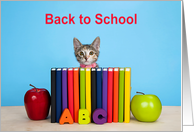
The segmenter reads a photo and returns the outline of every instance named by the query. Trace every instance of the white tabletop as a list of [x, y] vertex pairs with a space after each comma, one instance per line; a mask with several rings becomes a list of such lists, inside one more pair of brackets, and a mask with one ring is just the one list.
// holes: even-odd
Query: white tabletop
[[155, 122], [150, 123], [142, 122], [137, 121], [131, 114], [131, 118], [130, 123], [106, 123], [102, 125], [99, 125], [92, 123], [85, 125], [81, 125], [77, 123], [71, 124], [65, 124], [61, 125], [58, 123], [50, 123], [50, 113], [48, 117], [48, 118], [44, 120], [36, 121], [30, 120], [27, 116], [24, 106], [7, 106], [5, 107], [1, 107], [1, 131], [181, 131], [182, 127], [181, 117], [181, 106], [163, 106], [161, 115], [157, 121]]

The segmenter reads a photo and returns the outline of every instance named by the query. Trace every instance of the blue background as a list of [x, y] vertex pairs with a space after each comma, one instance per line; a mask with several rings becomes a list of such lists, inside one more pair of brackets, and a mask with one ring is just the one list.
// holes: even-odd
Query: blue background
[[[46, 2], [14, 2], [8, 1], [6, 2], [1, 2], [1, 106], [11, 106], [24, 105], [24, 96], [27, 90], [31, 89], [30, 83], [40, 88], [45, 88], [50, 91], [50, 71], [51, 67], [78, 67], [79, 63], [75, 60], [73, 45], [73, 38], [76, 37], [84, 44], [90, 44], [98, 35], [101, 40], [99, 60], [96, 62], [102, 67], [132, 67], [131, 80], [132, 87], [131, 98], [139, 91], [149, 94], [156, 94], [160, 99], [163, 106], [181, 106], [181, 1], [156, 1], [144, 2], [140, 1], [134, 2], [130, 1], [114, 2], [93, 2], [95, 1], [81, 2], [74, 1]], [[104, 16], [111, 16], [111, 13], [118, 17], [123, 16], [128, 17], [137, 14], [137, 24], [108, 24], [110, 25], [103, 24], [97, 25], [95, 22], [95, 14], [100, 13]], [[62, 17], [71, 13], [75, 18], [75, 24], [60, 25], [52, 24], [45, 24], [45, 13], [51, 13], [54, 17], [58, 16]], [[83, 25], [79, 24], [79, 14], [91, 17], [91, 23], [87, 25]]]

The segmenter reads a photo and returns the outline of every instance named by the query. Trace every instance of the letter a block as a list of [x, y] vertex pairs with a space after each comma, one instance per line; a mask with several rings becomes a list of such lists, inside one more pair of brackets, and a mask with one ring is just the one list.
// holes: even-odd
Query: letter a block
[[97, 108], [99, 109], [96, 109], [93, 113], [93, 121], [97, 124], [103, 124], [107, 122], [105, 117], [107, 116], [107, 112], [103, 109]]
[[89, 111], [86, 109], [79, 109], [79, 118], [78, 123], [81, 124], [86, 124], [90, 123]]
[[59, 120], [59, 124], [61, 124], [61, 125], [65, 123], [73, 124], [73, 119], [68, 108], [65, 108]]

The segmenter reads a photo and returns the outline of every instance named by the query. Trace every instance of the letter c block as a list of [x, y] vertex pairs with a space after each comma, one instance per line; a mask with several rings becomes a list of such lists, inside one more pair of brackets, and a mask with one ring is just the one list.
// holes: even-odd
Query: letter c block
[[103, 109], [96, 109], [93, 113], [93, 121], [97, 124], [102, 124], [106, 123], [106, 118], [105, 117], [107, 116], [107, 112]]
[[81, 124], [86, 124], [90, 123], [89, 111], [86, 109], [79, 109], [79, 118], [78, 123]]

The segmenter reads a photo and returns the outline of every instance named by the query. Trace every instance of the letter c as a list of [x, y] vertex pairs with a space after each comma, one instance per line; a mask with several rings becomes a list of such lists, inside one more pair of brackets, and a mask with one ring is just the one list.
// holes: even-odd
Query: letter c
[[[93, 121], [97, 124], [103, 124], [107, 122], [106, 120], [107, 112], [103, 109], [96, 109], [93, 113]], [[99, 117], [100, 116], [102, 117]]]

